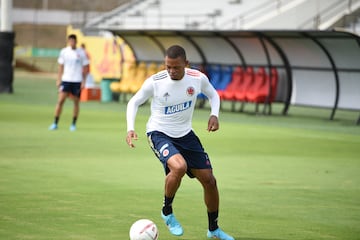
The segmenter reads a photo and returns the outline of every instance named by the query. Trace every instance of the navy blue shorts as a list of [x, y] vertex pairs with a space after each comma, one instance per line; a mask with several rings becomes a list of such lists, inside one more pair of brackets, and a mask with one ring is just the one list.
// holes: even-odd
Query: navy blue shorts
[[70, 82], [62, 81], [60, 86], [59, 91], [64, 92], [71, 93], [73, 96], [80, 97], [81, 91], [81, 83], [79, 82]]
[[164, 167], [165, 173], [168, 174], [170, 170], [167, 166], [167, 160], [172, 156], [179, 153], [183, 156], [187, 164], [187, 175], [192, 178], [195, 176], [191, 173], [191, 169], [212, 169], [211, 162], [200, 141], [193, 131], [191, 131], [186, 135], [182, 137], [178, 138], [172, 138], [161, 132], [155, 131], [147, 133], [149, 145], [155, 154], [158, 159], [160, 160]]

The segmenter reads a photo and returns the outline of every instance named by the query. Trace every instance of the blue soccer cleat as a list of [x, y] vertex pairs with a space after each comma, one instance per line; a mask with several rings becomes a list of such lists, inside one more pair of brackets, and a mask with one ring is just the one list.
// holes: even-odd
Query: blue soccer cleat
[[174, 214], [170, 214], [166, 216], [161, 212], [161, 216], [168, 228], [171, 234], [176, 235], [174, 236], [179, 236], [183, 235], [183, 229], [182, 227], [175, 217]]
[[71, 130], [69, 131], [76, 131], [76, 125], [74, 124], [72, 124], [69, 129]]
[[213, 231], [209, 231], [208, 229], [207, 236], [208, 238], [224, 240], [233, 240], [235, 239], [231, 236], [222, 231], [220, 228], [217, 229]]
[[49, 130], [53, 131], [51, 130], [57, 130], [58, 129], [58, 125], [55, 123], [54, 123], [50, 125]]

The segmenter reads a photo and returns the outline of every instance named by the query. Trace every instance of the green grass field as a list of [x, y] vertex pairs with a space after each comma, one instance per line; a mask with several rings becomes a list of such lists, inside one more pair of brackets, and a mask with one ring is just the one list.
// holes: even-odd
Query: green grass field
[[[197, 240], [206, 239], [207, 219], [202, 197], [202, 190], [198, 182], [185, 177], [174, 204], [174, 209], [185, 230], [184, 236], [176, 238], [169, 234], [160, 217], [164, 179], [162, 167], [148, 147], [144, 131], [149, 111], [149, 104], [140, 108], [137, 120], [137, 130], [139, 137], [135, 149], [128, 148], [124, 141], [126, 132], [124, 103], [114, 102], [110, 103], [88, 102], [83, 103], [76, 133], [68, 131], [71, 120], [72, 104], [69, 100], [65, 106], [58, 131], [50, 132], [47, 128], [51, 124], [56, 100], [55, 77], [15, 72], [14, 94], [0, 94], [0, 239], [8, 240], [21, 239], [50, 240], [127, 240], [130, 226], [136, 219], [149, 218], [156, 223], [160, 232], [160, 240], [171, 239]], [[354, 125], [359, 112], [338, 111], [334, 121], [329, 121], [330, 110], [290, 107], [289, 117], [278, 114], [282, 106], [274, 106], [274, 116], [257, 116], [253, 114], [233, 113], [223, 110], [220, 118], [221, 130], [211, 134], [205, 130], [209, 112], [207, 108], [196, 110], [193, 126], [211, 158], [221, 195], [220, 226], [238, 240], [319, 240], [324, 239], [351, 240], [360, 239], [360, 126]], [[254, 106], [246, 106], [247, 111], [252, 111]]]

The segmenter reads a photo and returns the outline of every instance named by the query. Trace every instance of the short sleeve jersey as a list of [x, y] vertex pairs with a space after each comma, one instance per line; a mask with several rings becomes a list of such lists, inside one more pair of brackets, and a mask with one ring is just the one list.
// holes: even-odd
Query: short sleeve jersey
[[128, 130], [133, 130], [134, 126], [135, 116], [134, 109], [148, 99], [152, 97], [151, 106], [151, 115], [147, 123], [147, 132], [155, 131], [159, 131], [164, 133], [171, 137], [182, 137], [192, 130], [192, 126], [191, 121], [198, 94], [203, 93], [208, 97], [212, 103], [211, 108], [211, 114], [217, 116], [219, 112], [219, 97], [216, 91], [210, 83], [208, 78], [202, 72], [195, 70], [186, 68], [184, 77], [180, 80], [172, 80], [166, 70], [160, 72], [152, 76], [145, 81], [142, 87], [129, 102], [128, 107]]
[[67, 47], [62, 49], [59, 56], [58, 61], [59, 64], [64, 65], [64, 69], [62, 77], [62, 81], [71, 82], [81, 82], [83, 78], [83, 67], [89, 64], [89, 61], [84, 50], [80, 48], [74, 49], [73, 49], [69, 46]]

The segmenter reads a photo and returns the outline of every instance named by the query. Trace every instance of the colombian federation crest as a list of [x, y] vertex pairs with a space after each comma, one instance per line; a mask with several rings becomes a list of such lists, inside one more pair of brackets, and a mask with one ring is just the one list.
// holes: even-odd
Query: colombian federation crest
[[193, 96], [194, 92], [195, 94], [195, 89], [191, 86], [189, 87], [188, 87], [186, 91], [188, 96]]

